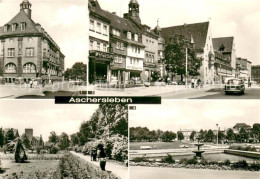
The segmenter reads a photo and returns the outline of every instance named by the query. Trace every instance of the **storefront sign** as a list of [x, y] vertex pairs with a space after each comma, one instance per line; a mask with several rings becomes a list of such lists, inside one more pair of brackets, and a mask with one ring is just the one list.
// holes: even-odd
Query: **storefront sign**
[[130, 66], [126, 66], [126, 69], [133, 70], [137, 70], [142, 71], [143, 69], [143, 67]]
[[113, 59], [114, 58], [113, 54], [107, 53], [108, 52], [94, 51], [90, 51], [89, 54], [90, 52], [90, 56], [92, 56], [105, 59]]

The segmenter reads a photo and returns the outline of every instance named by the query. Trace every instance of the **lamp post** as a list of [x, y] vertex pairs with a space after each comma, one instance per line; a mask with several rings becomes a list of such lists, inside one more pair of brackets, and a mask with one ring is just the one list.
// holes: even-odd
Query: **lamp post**
[[[185, 70], [186, 68], [185, 77], [185, 83], [186, 89], [188, 87], [187, 82], [188, 78], [187, 80], [188, 72], [188, 43], [186, 46], [186, 66]], [[191, 37], [190, 42], [188, 42], [192, 45], [190, 46], [193, 47], [194, 43], [192, 36]]]
[[218, 124], [216, 124], [217, 128], [217, 147], [218, 145]]

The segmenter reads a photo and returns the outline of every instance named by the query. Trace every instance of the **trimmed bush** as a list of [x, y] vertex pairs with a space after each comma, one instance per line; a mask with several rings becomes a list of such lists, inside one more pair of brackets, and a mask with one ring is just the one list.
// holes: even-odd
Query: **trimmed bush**
[[231, 163], [230, 160], [229, 161], [228, 159], [224, 161], [224, 165], [229, 166], [230, 166]]
[[233, 168], [238, 169], [247, 169], [248, 167], [248, 163], [244, 160], [236, 162], [233, 164]]
[[251, 164], [250, 167], [251, 170], [258, 171], [260, 170], [260, 162], [255, 162]]
[[150, 161], [146, 159], [148, 158], [142, 157], [137, 157], [132, 160], [137, 163], [142, 162], [146, 162]]
[[163, 158], [162, 161], [162, 162], [167, 163], [175, 163], [175, 161], [172, 157], [172, 155], [168, 154], [167, 153], [167, 157]]

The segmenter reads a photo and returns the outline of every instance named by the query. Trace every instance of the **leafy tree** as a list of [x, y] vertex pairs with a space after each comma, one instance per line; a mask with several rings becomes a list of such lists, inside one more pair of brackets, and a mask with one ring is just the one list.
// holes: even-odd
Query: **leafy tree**
[[61, 150], [64, 150], [68, 148], [70, 144], [69, 136], [65, 133], [63, 131], [59, 137], [59, 146]]
[[178, 140], [180, 140], [180, 141], [184, 139], [184, 136], [182, 132], [180, 131], [177, 132]]
[[228, 129], [226, 137], [227, 140], [235, 140], [235, 134], [233, 130], [232, 129]]
[[160, 77], [160, 72], [158, 71], [153, 71], [151, 75], [152, 80], [151, 81], [153, 82], [157, 81]]
[[169, 142], [173, 141], [176, 137], [176, 134], [170, 131], [167, 131], [163, 133], [162, 136], [162, 140], [165, 142]]
[[14, 140], [15, 138], [14, 131], [11, 129], [9, 129], [6, 134], [5, 137], [5, 144], [9, 143], [9, 142]]
[[225, 134], [223, 132], [219, 131], [218, 132], [218, 139], [219, 141], [224, 140], [225, 136]]
[[59, 138], [57, 134], [56, 135], [55, 131], [51, 131], [53, 132], [50, 132], [49, 141], [50, 142], [54, 144], [57, 144], [59, 140]]
[[78, 145], [79, 143], [79, 139], [77, 133], [70, 135], [70, 139], [72, 146]]
[[89, 138], [95, 137], [93, 135], [93, 134], [90, 123], [89, 121], [85, 122], [84, 122], [81, 124], [79, 133], [81, 134], [79, 140], [80, 138], [80, 144], [83, 145], [89, 140]]
[[243, 142], [247, 141], [249, 139], [249, 135], [247, 131], [243, 128], [242, 127], [239, 131], [240, 141]]
[[24, 145], [26, 149], [31, 149], [32, 148], [31, 143], [27, 136], [28, 135], [23, 135], [22, 139], [23, 141], [22, 142]]
[[205, 136], [205, 140], [208, 142], [212, 142], [214, 140], [215, 136], [212, 130], [210, 130], [212, 129], [208, 130], [207, 134]]
[[86, 68], [87, 68], [86, 64], [85, 64], [81, 62], [77, 62], [71, 67], [73, 68], [68, 69], [70, 68], [66, 69], [66, 70], [64, 74], [64, 75], [66, 79], [71, 79], [69, 78], [76, 80], [76, 79], [80, 79], [84, 81], [86, 81]]
[[0, 147], [3, 147], [5, 138], [4, 135], [2, 128], [0, 128]]
[[252, 132], [253, 138], [258, 139], [256, 140], [260, 141], [260, 124], [258, 123], [254, 123], [256, 124], [253, 124]]
[[179, 34], [175, 34], [170, 38], [170, 42], [168, 44], [165, 49], [165, 60], [166, 68], [167, 72], [171, 72], [174, 74], [181, 75], [181, 80], [183, 80], [183, 75], [185, 75], [186, 71], [186, 49], [187, 47], [188, 61], [188, 75], [193, 76], [198, 76], [199, 74], [198, 69], [200, 68], [201, 64], [201, 59], [197, 58], [195, 50], [194, 50], [192, 45], [184, 36]]
[[42, 135], [40, 135], [39, 144], [40, 146], [44, 147], [44, 142], [42, 138]]
[[195, 130], [194, 132], [193, 130], [190, 136], [190, 140], [194, 141], [194, 138], [196, 134]]
[[112, 129], [113, 132], [124, 136], [128, 136], [128, 124], [127, 119], [122, 118], [122, 119], [119, 120]]

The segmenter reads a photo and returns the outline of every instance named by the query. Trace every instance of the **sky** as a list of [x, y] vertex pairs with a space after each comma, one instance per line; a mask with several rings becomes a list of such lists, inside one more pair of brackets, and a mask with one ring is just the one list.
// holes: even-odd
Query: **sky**
[[168, 130], [176, 132], [182, 129], [204, 130], [213, 129], [217, 129], [216, 124], [218, 124], [221, 130], [231, 128], [237, 123], [245, 123], [252, 126], [255, 123], [260, 123], [260, 101], [254, 100], [163, 100], [161, 105], [136, 105], [137, 110], [129, 110], [129, 123], [130, 127], [135, 127], [139, 126], [143, 127], [147, 127], [151, 130], [155, 130], [159, 129], [164, 131]]
[[20, 135], [24, 134], [25, 128], [32, 128], [34, 136], [38, 136], [42, 135], [44, 141], [47, 141], [51, 131], [55, 131], [59, 136], [63, 131], [69, 135], [79, 131], [80, 125], [83, 121], [88, 121], [92, 115], [99, 106], [94, 104], [88, 105], [74, 105], [58, 104], [54, 104], [53, 100], [35, 100], [0, 100], [0, 128], [13, 128], [18, 129]]
[[[85, 0], [28, 0], [32, 5], [32, 17], [33, 21], [40, 24], [54, 40], [58, 45], [65, 56], [65, 69], [71, 67], [76, 62], [82, 62], [86, 63], [87, 55], [86, 50], [88, 45], [87, 36], [87, 23], [88, 21], [87, 4]], [[2, 26], [10, 21], [20, 10], [20, 4], [23, 0], [0, 0], [0, 9], [1, 15], [0, 22], [0, 26]]]
[[[166, 27], [192, 23], [205, 22], [210, 20], [211, 24], [211, 30], [213, 37], [224, 37], [235, 36], [235, 42], [237, 57], [247, 58], [254, 65], [260, 65], [260, 0], [159, 0], [138, 0], [140, 7], [140, 16], [143, 24], [146, 24], [153, 28], [157, 25], [157, 20], [158, 18], [160, 27]], [[128, 12], [128, 4], [131, 0], [99, 0], [102, 9], [112, 12], [116, 12], [121, 18], [123, 14]]]

